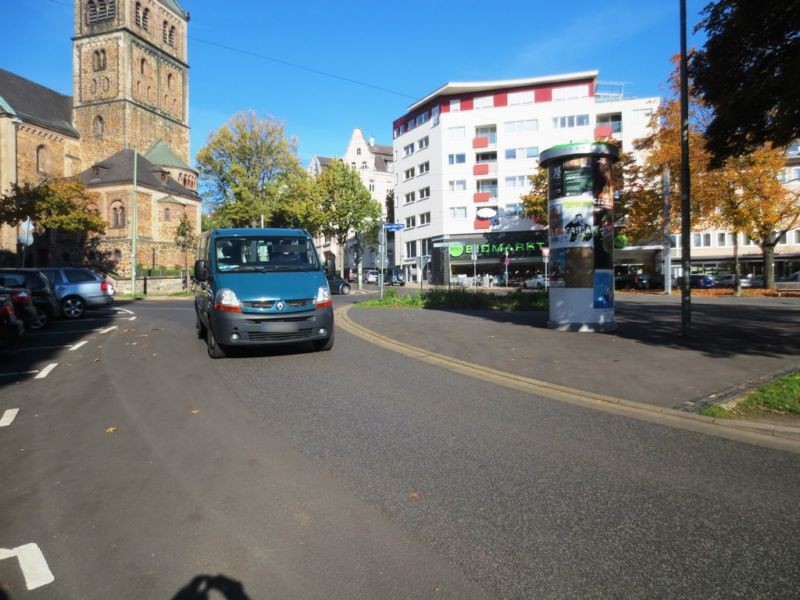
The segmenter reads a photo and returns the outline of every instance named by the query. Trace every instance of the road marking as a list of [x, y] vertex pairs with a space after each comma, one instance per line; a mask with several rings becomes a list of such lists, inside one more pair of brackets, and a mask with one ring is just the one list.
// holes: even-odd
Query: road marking
[[48, 365], [35, 376], [35, 379], [42, 379], [46, 378], [49, 374], [59, 363], [52, 363]]
[[77, 343], [69, 348], [70, 351], [74, 351], [80, 348], [86, 344], [89, 343], [85, 340], [82, 341]]
[[133, 311], [127, 309], [121, 308], [116, 308], [114, 309], [118, 312], [125, 312], [132, 315], [135, 314]]
[[117, 328], [117, 327], [118, 326], [114, 325], [101, 330], [100, 329], [98, 333], [103, 334], [105, 334]]
[[132, 321], [136, 320], [136, 316], [133, 316], [129, 318], [126, 320]]
[[19, 409], [15, 408], [11, 409], [8, 409], [5, 411], [0, 419], [0, 427], [5, 427], [10, 426], [13, 422], [18, 413]]
[[0, 548], [0, 560], [16, 557], [24, 578], [28, 591], [33, 590], [53, 582], [55, 579], [42, 553], [37, 544], [30, 543], [11, 549]]
[[438, 354], [397, 341], [377, 333], [351, 320], [347, 314], [353, 305], [346, 305], [336, 310], [338, 326], [353, 335], [378, 346], [435, 366], [449, 370], [485, 382], [566, 403], [582, 406], [648, 422], [715, 436], [751, 444], [800, 454], [800, 444], [797, 439], [788, 439], [781, 427], [756, 423], [739, 423], [729, 420], [718, 419], [599, 394], [531, 378]]

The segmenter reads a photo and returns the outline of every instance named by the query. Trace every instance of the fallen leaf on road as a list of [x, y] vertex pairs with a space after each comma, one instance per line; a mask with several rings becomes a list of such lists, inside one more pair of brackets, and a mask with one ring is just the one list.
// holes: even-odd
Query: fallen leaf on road
[[421, 493], [417, 491], [413, 491], [408, 494], [408, 498], [414, 500], [418, 500], [422, 498], [422, 494]]
[[196, 409], [195, 409], [191, 411], [191, 414], [195, 415], [200, 413], [200, 410]]
[[92, 361], [95, 362], [100, 362], [101, 360], [101, 358], [97, 357], [99, 358], [96, 358]]
[[117, 431], [117, 428], [112, 426], [111, 426], [106, 429], [106, 433], [113, 433]]

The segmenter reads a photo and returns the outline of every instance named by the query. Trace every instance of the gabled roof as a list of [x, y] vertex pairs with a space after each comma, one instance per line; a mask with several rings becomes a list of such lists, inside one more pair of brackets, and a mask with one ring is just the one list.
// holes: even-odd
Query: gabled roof
[[[80, 174], [81, 181], [88, 187], [94, 187], [119, 184], [129, 184], [133, 183], [134, 153], [133, 149], [125, 149], [94, 165]], [[165, 181], [162, 181], [161, 176], [165, 171], [142, 156], [137, 154], [136, 177], [137, 185], [146, 187], [169, 194], [199, 199], [196, 192], [181, 185], [171, 177], [167, 176]]]
[[183, 18], [188, 20], [190, 14], [184, 10], [181, 6], [178, 0], [161, 0], [162, 3], [175, 12]]
[[393, 154], [393, 149], [391, 145], [383, 145], [375, 144], [369, 147], [370, 151], [374, 154], [379, 154], [386, 155], [391, 157]]
[[72, 124], [72, 97], [64, 95], [8, 71], [0, 69], [0, 114], [5, 113], [19, 117], [23, 121], [60, 132], [71, 137], [79, 138], [80, 134]]
[[192, 170], [181, 158], [177, 156], [163, 140], [157, 140], [145, 154], [144, 157], [154, 165], [188, 170]]

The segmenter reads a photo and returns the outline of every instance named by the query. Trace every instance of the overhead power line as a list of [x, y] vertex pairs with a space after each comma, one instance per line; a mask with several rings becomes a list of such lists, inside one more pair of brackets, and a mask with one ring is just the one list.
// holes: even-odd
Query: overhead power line
[[[228, 51], [275, 63], [292, 68], [352, 84], [411, 99], [415, 99], [415, 96], [366, 82], [333, 73], [319, 69], [309, 67], [244, 49], [238, 48], [217, 42], [199, 38], [192, 36], [188, 36], [188, 40], [215, 47]], [[62, 0], [44, 0], [51, 3], [72, 8], [73, 4]]]

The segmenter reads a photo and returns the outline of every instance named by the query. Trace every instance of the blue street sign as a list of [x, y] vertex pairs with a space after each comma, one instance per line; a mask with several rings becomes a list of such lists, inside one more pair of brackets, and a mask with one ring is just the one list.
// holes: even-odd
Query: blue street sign
[[405, 227], [405, 225], [401, 223], [387, 223], [383, 225], [385, 226], [384, 227], [387, 231], [391, 231], [395, 232], [403, 230]]

